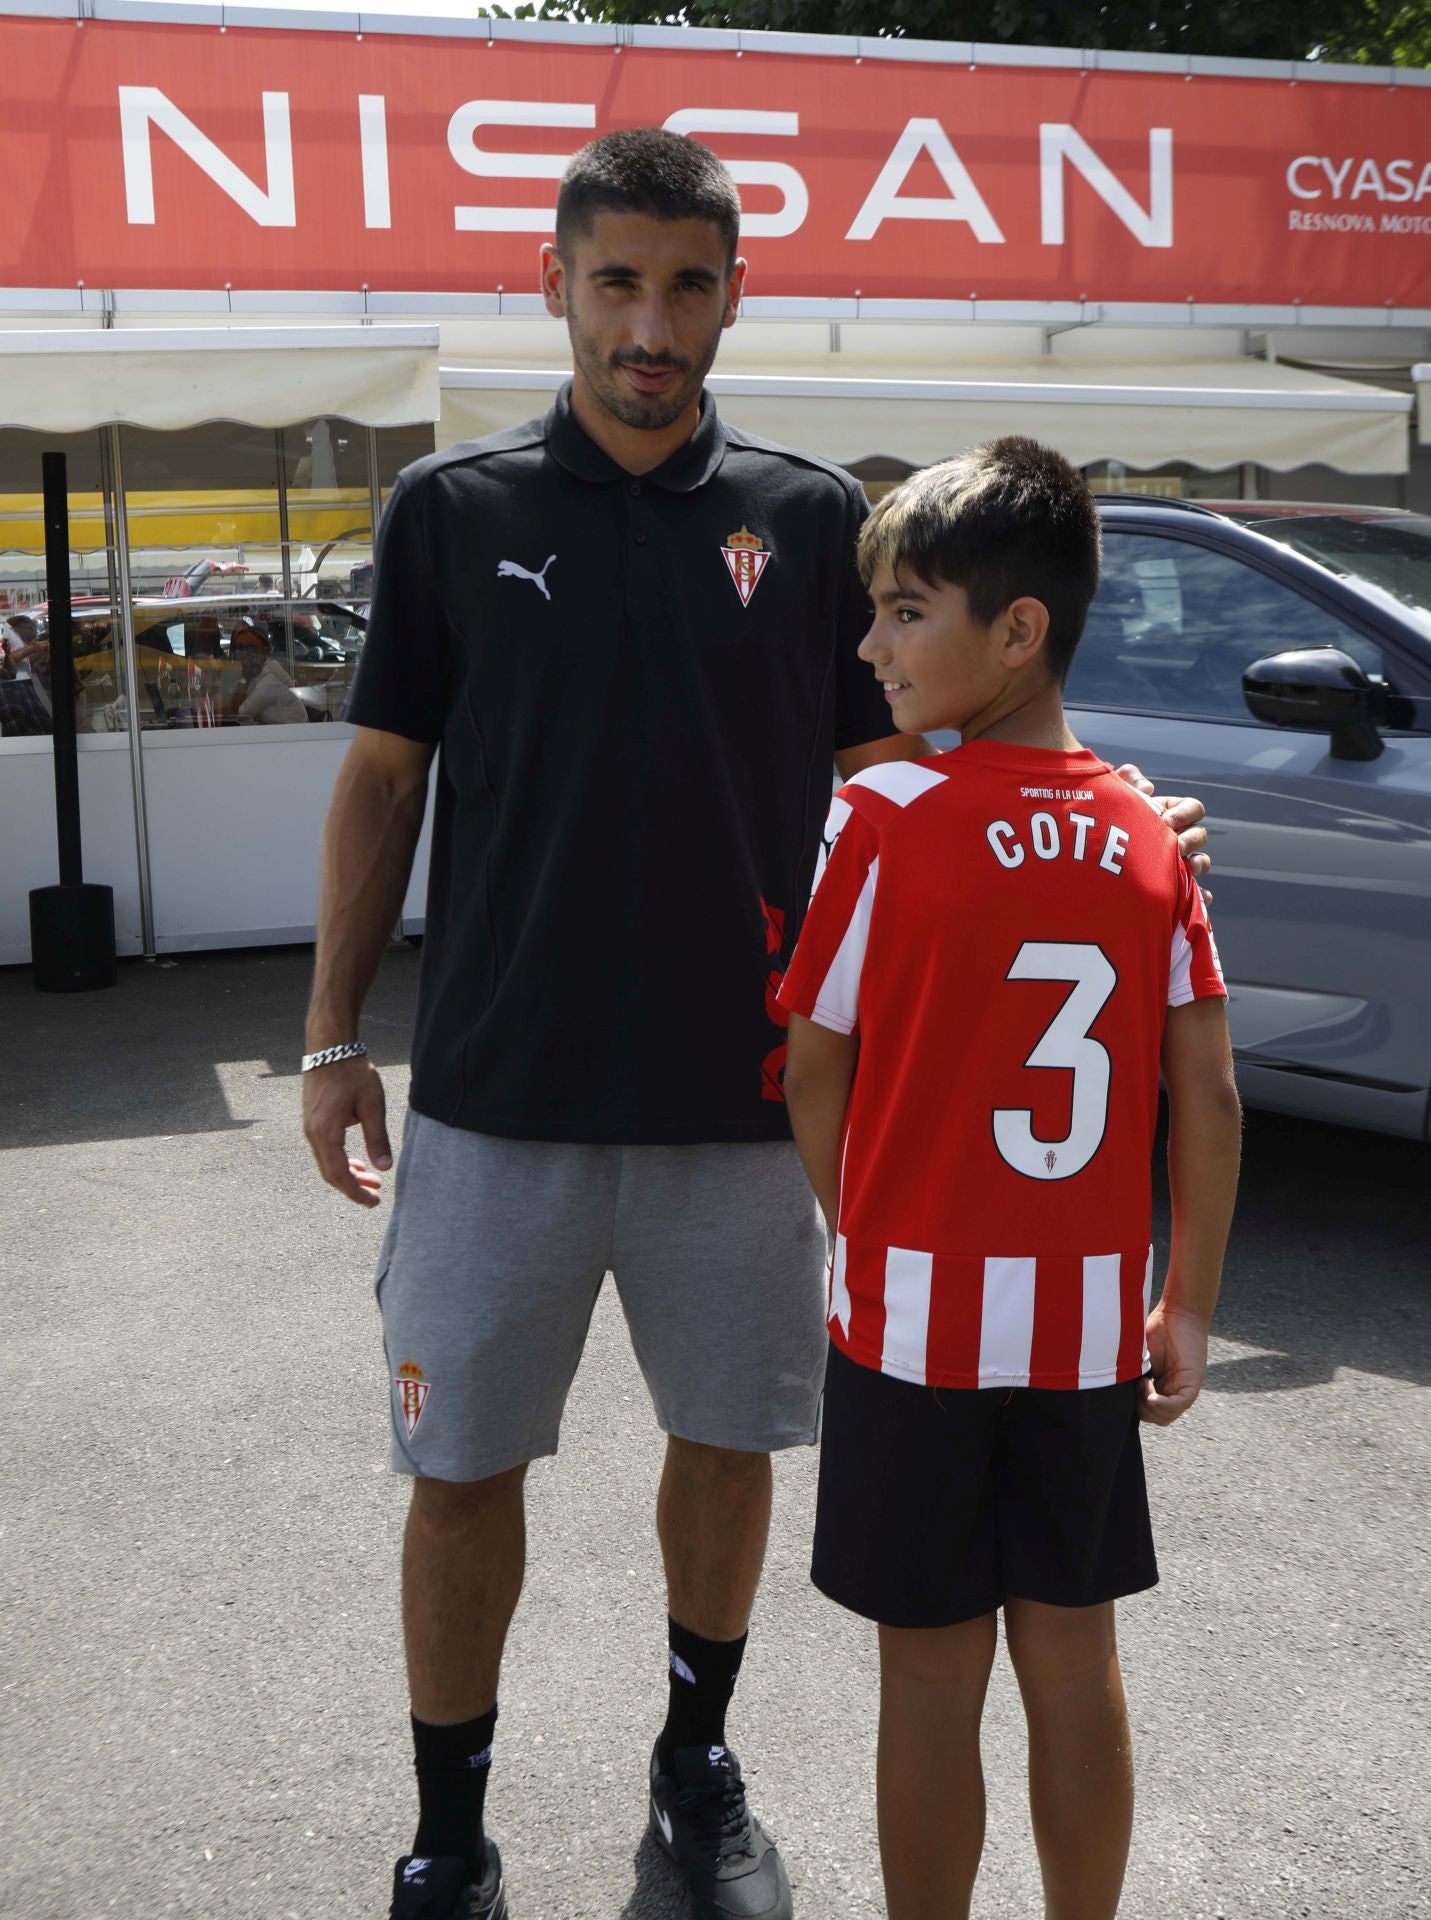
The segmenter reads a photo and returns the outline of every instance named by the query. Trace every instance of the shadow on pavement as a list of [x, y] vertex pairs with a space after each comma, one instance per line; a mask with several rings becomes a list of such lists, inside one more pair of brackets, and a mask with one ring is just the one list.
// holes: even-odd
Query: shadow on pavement
[[692, 1909], [687, 1891], [676, 1870], [647, 1830], [633, 1857], [635, 1881], [631, 1894], [621, 1910], [619, 1920], [691, 1920]]
[[[1431, 1149], [1421, 1143], [1251, 1111], [1246, 1116], [1242, 1183], [1213, 1334], [1264, 1351], [1210, 1363], [1206, 1385], [1209, 1392], [1250, 1393], [1299, 1389], [1326, 1383], [1342, 1367], [1425, 1385], [1431, 1377]], [[1168, 1224], [1166, 1192], [1158, 1179], [1156, 1222], [1158, 1276], [1165, 1270]]]
[[[38, 993], [28, 967], [0, 969], [0, 1030], [5, 1034], [4, 1097], [0, 1103], [0, 1150], [243, 1130], [252, 1123], [232, 1115], [219, 1069], [228, 1062], [260, 1063], [269, 1077], [298, 1077], [312, 961], [311, 946], [183, 956], [154, 963], [124, 961], [113, 990], [79, 994]], [[377, 1066], [402, 1066], [409, 1056], [418, 966], [417, 952], [403, 944], [388, 950], [364, 1014], [361, 1033]]]

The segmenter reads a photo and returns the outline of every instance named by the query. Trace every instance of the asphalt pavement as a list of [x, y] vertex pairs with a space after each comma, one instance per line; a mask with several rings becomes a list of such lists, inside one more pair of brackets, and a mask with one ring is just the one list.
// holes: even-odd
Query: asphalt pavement
[[[406, 1488], [386, 1472], [386, 1384], [370, 1281], [381, 1225], [319, 1184], [298, 1129], [300, 1033], [310, 954], [293, 949], [123, 964], [117, 990], [78, 997], [35, 994], [27, 969], [0, 972], [0, 1196], [4, 1663], [0, 1667], [0, 1913], [8, 1919], [381, 1920], [413, 1807], [394, 1576]], [[1431, 1303], [1431, 1150], [1413, 1143], [1250, 1115], [1245, 1177], [1206, 1394], [1187, 1420], [1146, 1440], [1164, 1584], [1122, 1608], [1121, 1636], [1137, 1749], [1139, 1808], [1123, 1913], [1193, 1920], [1402, 1920], [1431, 1914], [1427, 1728], [1428, 1307]], [[665, 1697], [664, 1607], [651, 1517], [662, 1445], [609, 1288], [568, 1409], [561, 1456], [530, 1475], [530, 1572], [505, 1666], [488, 1821], [507, 1859], [513, 1920], [682, 1920], [688, 1909], [665, 1863], [644, 1840], [646, 1760]], [[874, 1632], [819, 1597], [806, 1580], [816, 1461], [804, 1453], [779, 1461], [772, 1549], [730, 1727], [760, 1813], [785, 1848], [801, 1920], [882, 1915], [873, 1816]], [[1037, 1920], [1042, 1908], [1024, 1799], [1018, 1698], [1001, 1655], [985, 1718], [990, 1830], [975, 1910], [979, 1920]], [[385, 959], [363, 1029], [401, 1114], [417, 955], [396, 946]]]

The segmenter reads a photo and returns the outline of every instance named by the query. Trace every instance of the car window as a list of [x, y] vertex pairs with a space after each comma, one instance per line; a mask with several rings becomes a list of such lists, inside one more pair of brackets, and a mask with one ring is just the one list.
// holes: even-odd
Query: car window
[[1247, 517], [1244, 523], [1354, 581], [1367, 582], [1391, 595], [1398, 604], [1421, 614], [1431, 611], [1431, 519], [1424, 516], [1389, 519], [1360, 519], [1331, 513], [1289, 515], [1284, 519]]
[[136, 644], [141, 648], [182, 655], [184, 651], [184, 626], [181, 620], [151, 620], [146, 623], [142, 615], [136, 612], [135, 629]]
[[1380, 646], [1291, 588], [1233, 556], [1181, 540], [1105, 527], [1102, 580], [1068, 678], [1069, 704], [1250, 721], [1241, 686], [1241, 673], [1257, 658], [1295, 648], [1334, 646], [1348, 652], [1374, 681], [1387, 681], [1386, 659]]

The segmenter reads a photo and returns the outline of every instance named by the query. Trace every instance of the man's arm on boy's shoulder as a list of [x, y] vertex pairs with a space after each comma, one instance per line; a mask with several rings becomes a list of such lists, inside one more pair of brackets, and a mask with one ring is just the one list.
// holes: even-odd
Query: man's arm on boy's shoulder
[[1153, 1377], [1144, 1383], [1142, 1418], [1166, 1426], [1193, 1405], [1206, 1371], [1208, 1327], [1215, 1307], [1237, 1188], [1241, 1140], [1241, 1110], [1235, 1084], [1224, 999], [1212, 995], [1168, 1009], [1160, 1062], [1168, 1096], [1168, 1169], [1172, 1208], [1170, 1263], [1160, 1299], [1150, 1315], [1146, 1332]]
[[[1205, 805], [1193, 796], [1170, 797], [1157, 795], [1153, 784], [1134, 763], [1125, 763], [1113, 770], [1121, 780], [1155, 802], [1164, 819], [1177, 835], [1180, 852], [1194, 878], [1201, 880], [1211, 869], [1212, 859], [1206, 852], [1207, 830], [1202, 824], [1206, 811]], [[1204, 889], [1204, 900], [1211, 902], [1211, 892]]]
[[859, 1051], [857, 1035], [843, 1034], [792, 1012], [789, 1019], [788, 1056], [783, 1085], [795, 1141], [808, 1176], [832, 1233], [836, 1232], [840, 1154], [845, 1116]]
[[[1196, 797], [1160, 797], [1137, 766], [1127, 762], [1115, 770], [1120, 779], [1155, 800], [1164, 818], [1177, 834], [1180, 850], [1195, 878], [1203, 878], [1212, 866], [1211, 857], [1206, 853], [1207, 831], [1202, 824], [1207, 809]], [[846, 782], [871, 766], [896, 761], [917, 760], [936, 751], [924, 737], [895, 733], [836, 752], [835, 766], [841, 780]]]

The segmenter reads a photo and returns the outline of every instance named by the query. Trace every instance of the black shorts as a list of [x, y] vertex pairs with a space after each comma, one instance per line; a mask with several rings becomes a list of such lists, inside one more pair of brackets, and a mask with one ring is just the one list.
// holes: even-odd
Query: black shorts
[[1151, 1587], [1158, 1582], [1139, 1436], [1140, 1380], [1084, 1390], [933, 1388], [912, 1384], [855, 1363], [832, 1345], [827, 1368], [812, 1579], [823, 1592], [850, 1610], [892, 1627], [948, 1626], [993, 1611], [1009, 1596], [1066, 1606], [1089, 1606]]

